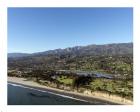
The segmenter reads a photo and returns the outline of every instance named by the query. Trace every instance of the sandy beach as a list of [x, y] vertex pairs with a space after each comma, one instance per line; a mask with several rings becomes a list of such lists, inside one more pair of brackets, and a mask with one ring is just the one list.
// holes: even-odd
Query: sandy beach
[[93, 96], [85, 94], [76, 92], [68, 91], [58, 89], [49, 87], [42, 85], [39, 84], [30, 80], [28, 80], [24, 78], [10, 77], [8, 77], [8, 82], [14, 82], [12, 83], [22, 84], [22, 85], [34, 87], [41, 88], [52, 91], [57, 92], [64, 94], [66, 94], [70, 96], [77, 95], [75, 96], [83, 97], [89, 99], [93, 99], [91, 98], [95, 99], [93, 98], [97, 99], [109, 102], [112, 102], [112, 105], [114, 103], [115, 104], [119, 104], [130, 105], [133, 103], [130, 101], [126, 102], [116, 101], [118, 100], [113, 100], [108, 98], [102, 97], [98, 95], [93, 95], [95, 96], [91, 95]]

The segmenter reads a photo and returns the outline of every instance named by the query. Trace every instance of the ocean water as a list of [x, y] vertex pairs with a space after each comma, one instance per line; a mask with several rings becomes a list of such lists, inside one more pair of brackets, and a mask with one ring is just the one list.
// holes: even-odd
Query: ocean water
[[8, 99], [7, 104], [10, 105], [111, 105], [117, 105], [111, 102], [106, 101], [93, 98], [89, 97], [85, 97], [77, 95], [73, 95], [69, 93], [60, 92], [53, 90], [40, 88], [27, 86], [15, 83], [8, 82]]
[[23, 86], [19, 86], [8, 84], [8, 105], [90, 105], [91, 103], [83, 101], [76, 100], [65, 96], [63, 98], [63, 94], [62, 96], [60, 96], [53, 94], [45, 92], [32, 89], [28, 88], [24, 88]]

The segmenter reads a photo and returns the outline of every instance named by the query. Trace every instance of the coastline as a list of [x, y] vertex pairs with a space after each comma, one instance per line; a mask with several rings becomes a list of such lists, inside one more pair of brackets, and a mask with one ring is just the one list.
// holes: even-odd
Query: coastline
[[50, 87], [43, 85], [40, 84], [31, 80], [29, 80], [25, 78], [10, 77], [8, 77], [8, 82], [10, 82], [20, 84], [27, 86], [41, 88], [52, 91], [59, 92], [63, 94], [68, 94], [73, 96], [74, 95], [82, 97], [92, 98], [91, 99], [93, 98], [105, 101], [115, 103], [113, 104], [117, 104], [121, 105], [119, 104], [126, 105], [131, 105], [134, 103], [130, 101], [126, 102], [123, 102], [123, 100], [121, 101], [113, 100], [106, 97], [101, 97], [100, 95], [96, 94], [92, 95], [84, 93], [80, 93], [76, 92], [63, 90], [55, 88]]

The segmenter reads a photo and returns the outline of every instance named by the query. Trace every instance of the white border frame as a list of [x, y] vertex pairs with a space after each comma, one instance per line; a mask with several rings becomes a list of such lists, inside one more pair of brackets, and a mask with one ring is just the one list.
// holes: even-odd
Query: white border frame
[[[50, 111], [51, 112], [91, 112], [89, 111], [98, 112], [138, 112], [138, 110], [140, 102], [138, 99], [140, 94], [140, 92], [138, 89], [140, 77], [139, 71], [140, 53], [138, 52], [140, 47], [140, 30], [140, 15], [139, 10], [140, 12], [139, 0], [89, 0], [5, 0], [1, 0], [0, 3], [0, 111], [7, 112], [30, 112], [32, 111], [37, 112], [41, 111], [42, 112]], [[134, 105], [130, 105], [128, 106], [124, 105], [116, 106], [111, 105], [105, 106], [97, 105], [99, 106], [93, 105], [85, 106], [81, 105], [77, 106], [72, 105], [68, 106], [47, 106], [49, 105], [43, 106], [8, 106], [7, 103], [7, 8], [10, 7], [133, 7], [133, 11], [134, 17], [133, 21], [134, 25], [133, 29], [134, 51]]]

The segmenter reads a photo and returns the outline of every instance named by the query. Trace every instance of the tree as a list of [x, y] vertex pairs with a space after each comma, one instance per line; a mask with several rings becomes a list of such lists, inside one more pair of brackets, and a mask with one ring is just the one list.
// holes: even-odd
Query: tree
[[88, 84], [92, 81], [92, 77], [88, 76], [78, 76], [74, 79], [73, 84], [73, 88], [75, 88], [76, 86], [77, 91], [79, 87], [82, 86], [82, 87], [86, 85], [90, 85]]

